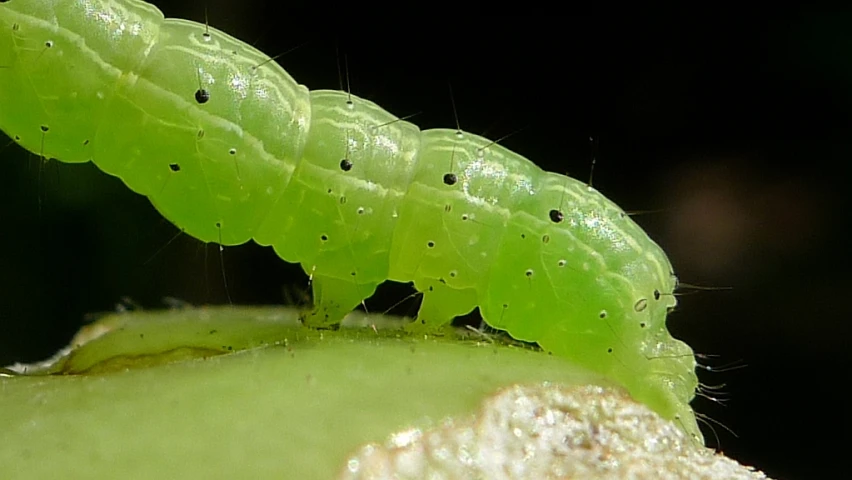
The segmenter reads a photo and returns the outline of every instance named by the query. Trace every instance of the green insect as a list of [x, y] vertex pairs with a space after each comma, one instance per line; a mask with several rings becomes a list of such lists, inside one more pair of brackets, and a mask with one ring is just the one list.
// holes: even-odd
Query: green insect
[[623, 210], [582, 181], [544, 171], [525, 158], [485, 138], [453, 129], [422, 130], [368, 101], [341, 91], [308, 91], [266, 55], [229, 35], [195, 22], [164, 18], [156, 7], [138, 0], [7, 0], [0, 7], [0, 117], [0, 128], [27, 150], [68, 163], [94, 162], [100, 169], [123, 180], [135, 192], [147, 196], [160, 213], [186, 233], [205, 242], [235, 245], [251, 241], [272, 247], [284, 261], [301, 264], [311, 278], [315, 304], [304, 320], [311, 325], [334, 325], [386, 281], [411, 282], [424, 295], [415, 329], [434, 329], [478, 307], [488, 325], [605, 374], [627, 386], [633, 396], [701, 439], [690, 403], [698, 386], [692, 349], [670, 336], [664, 320], [675, 304], [676, 277], [664, 252]]

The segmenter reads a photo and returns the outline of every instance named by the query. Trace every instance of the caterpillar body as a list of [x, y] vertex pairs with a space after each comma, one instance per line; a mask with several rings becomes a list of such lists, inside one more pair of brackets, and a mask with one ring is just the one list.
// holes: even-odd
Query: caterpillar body
[[453, 129], [421, 130], [371, 102], [341, 91], [309, 91], [260, 51], [216, 29], [184, 19], [165, 19], [157, 8], [140, 0], [7, 0], [0, 3], [0, 128], [26, 150], [68, 163], [94, 162], [100, 169], [123, 180], [135, 192], [147, 196], [159, 212], [186, 233], [205, 242], [237, 245], [251, 240], [273, 248], [283, 260], [300, 264], [311, 277], [315, 304], [305, 320], [312, 325], [335, 324], [386, 281], [411, 282], [423, 295], [416, 328], [432, 329], [478, 307], [487, 324], [613, 378], [626, 386], [633, 396], [701, 439], [690, 403], [698, 386], [692, 349], [669, 334], [664, 320], [675, 304], [676, 278], [666, 254], [622, 209], [583, 182], [541, 169], [525, 158], [485, 138]]

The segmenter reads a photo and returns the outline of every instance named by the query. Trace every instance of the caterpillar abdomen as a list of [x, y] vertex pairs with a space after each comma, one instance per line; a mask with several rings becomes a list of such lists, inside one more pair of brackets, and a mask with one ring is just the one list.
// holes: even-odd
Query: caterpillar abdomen
[[434, 327], [479, 307], [487, 324], [618, 379], [638, 398], [669, 418], [679, 418], [688, 431], [700, 437], [689, 403], [697, 385], [690, 347], [670, 336], [664, 323], [673, 305], [676, 281], [666, 254], [620, 208], [581, 181], [543, 171], [523, 157], [484, 138], [453, 130], [421, 130], [365, 100], [340, 91], [308, 91], [265, 55], [226, 34], [191, 21], [167, 19], [152, 5], [136, 0], [62, 1], [10, 0], [0, 5], [0, 65], [0, 127], [28, 150], [68, 162], [91, 161], [149, 199], [163, 215], [188, 234], [204, 241], [232, 245], [252, 240], [273, 247], [283, 260], [300, 264], [311, 277], [315, 303], [310, 323], [336, 323], [386, 279], [412, 283], [425, 295], [418, 319]]

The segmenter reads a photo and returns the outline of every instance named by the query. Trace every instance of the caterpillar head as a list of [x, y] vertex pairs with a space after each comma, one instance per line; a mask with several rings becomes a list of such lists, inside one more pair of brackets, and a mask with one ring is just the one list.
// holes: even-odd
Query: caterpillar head
[[656, 268], [646, 268], [646, 283], [639, 282], [639, 291], [653, 291], [652, 295], [641, 297], [634, 305], [634, 312], [645, 310], [653, 328], [644, 328], [636, 341], [636, 352], [640, 358], [636, 364], [641, 365], [636, 376], [629, 376], [623, 380], [635, 398], [651, 406], [661, 415], [679, 424], [686, 433], [703, 445], [703, 437], [698, 426], [694, 412], [690, 404], [695, 396], [699, 384], [696, 372], [696, 362], [693, 350], [685, 343], [671, 336], [666, 326], [666, 317], [677, 306], [677, 300], [673, 292], [677, 289], [678, 281], [668, 258], [658, 245], [650, 243], [644, 262]]
[[695, 396], [699, 384], [696, 372], [696, 361], [692, 349], [685, 343], [672, 337], [663, 327], [641, 342], [640, 350], [646, 359], [647, 363], [646, 373], [638, 377], [625, 378], [623, 381], [636, 399], [653, 406], [655, 411], [679, 424], [687, 434], [691, 435], [697, 441], [703, 444], [703, 437], [698, 426], [695, 415], [690, 403]]

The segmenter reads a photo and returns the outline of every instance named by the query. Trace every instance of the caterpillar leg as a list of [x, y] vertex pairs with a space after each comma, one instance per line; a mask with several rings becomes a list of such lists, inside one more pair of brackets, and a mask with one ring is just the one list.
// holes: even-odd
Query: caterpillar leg
[[358, 283], [353, 279], [340, 279], [335, 277], [315, 274], [312, 278], [312, 287], [314, 302], [313, 309], [303, 315], [303, 320], [306, 325], [313, 326], [327, 326], [339, 324], [344, 317], [375, 292], [379, 283]]
[[434, 331], [449, 324], [454, 317], [466, 314], [472, 311], [477, 306], [477, 297], [475, 289], [453, 289], [438, 280], [415, 281], [415, 288], [423, 293], [423, 300], [417, 315], [417, 320], [407, 325], [407, 330], [420, 333]]

